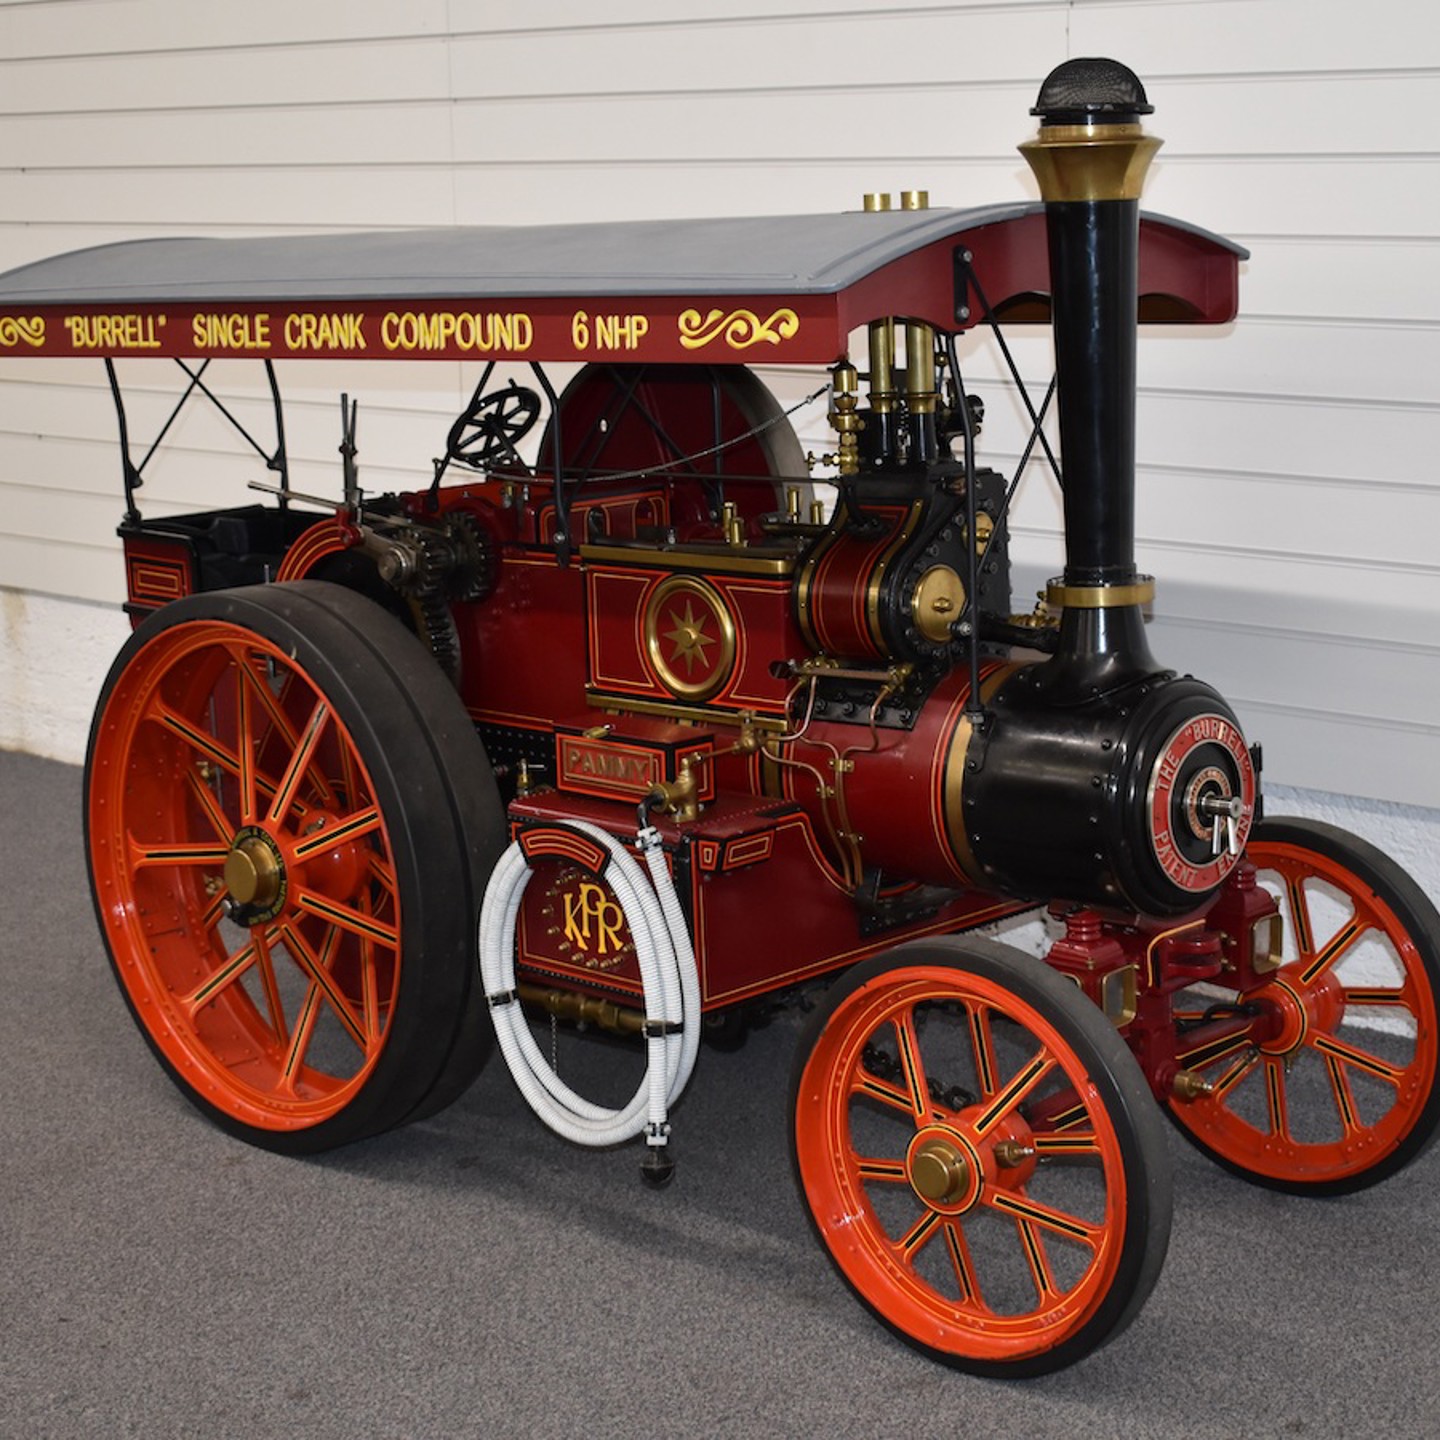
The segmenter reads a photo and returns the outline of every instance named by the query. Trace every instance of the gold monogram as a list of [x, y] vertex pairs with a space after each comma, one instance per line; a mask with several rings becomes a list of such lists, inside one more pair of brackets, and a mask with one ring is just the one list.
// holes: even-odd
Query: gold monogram
[[752, 310], [742, 309], [727, 313], [719, 309], [711, 309], [703, 317], [698, 310], [688, 309], [679, 316], [680, 344], [687, 349], [700, 349], [722, 335], [726, 344], [733, 349], [744, 349], [763, 341], [775, 345], [792, 338], [798, 333], [800, 321], [793, 309], [781, 308], [762, 321]]
[[585, 880], [576, 890], [564, 894], [564, 936], [578, 950], [588, 956], [593, 943], [597, 962], [612, 953], [618, 958], [625, 945], [620, 933], [624, 920], [623, 910], [614, 900], [610, 899], [605, 887]]

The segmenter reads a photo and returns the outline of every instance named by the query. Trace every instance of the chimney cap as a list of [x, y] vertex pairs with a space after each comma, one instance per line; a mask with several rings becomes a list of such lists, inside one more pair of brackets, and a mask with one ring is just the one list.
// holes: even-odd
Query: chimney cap
[[1120, 62], [1105, 58], [1077, 58], [1065, 62], [1053, 70], [1044, 81], [1031, 114], [1041, 117], [1042, 125], [1133, 123], [1139, 116], [1153, 113], [1154, 107], [1148, 103], [1143, 85], [1134, 72]]

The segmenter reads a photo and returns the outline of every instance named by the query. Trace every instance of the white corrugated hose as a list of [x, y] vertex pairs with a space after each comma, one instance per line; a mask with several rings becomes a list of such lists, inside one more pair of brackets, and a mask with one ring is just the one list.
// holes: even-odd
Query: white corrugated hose
[[622, 843], [590, 822], [565, 821], [565, 826], [606, 846], [611, 858], [604, 874], [628, 923], [641, 975], [646, 1016], [647, 1071], [630, 1102], [617, 1110], [598, 1106], [570, 1089], [546, 1060], [527, 1025], [516, 991], [514, 942], [517, 916], [531, 872], [517, 841], [504, 853], [487, 887], [480, 918], [479, 945], [482, 982], [491, 1009], [502, 1054], [527, 1103], [550, 1128], [581, 1146], [610, 1146], [644, 1133], [649, 1146], [663, 1148], [669, 1135], [668, 1110], [687, 1085], [698, 1053], [700, 1004], [698, 972], [686, 923], [674, 890], [658, 832], [644, 825], [636, 836], [650, 872], [650, 882]]

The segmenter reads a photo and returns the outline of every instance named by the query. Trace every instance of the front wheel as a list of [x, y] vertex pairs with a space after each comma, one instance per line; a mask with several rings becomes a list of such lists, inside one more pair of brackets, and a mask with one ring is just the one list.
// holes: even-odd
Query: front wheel
[[1246, 851], [1260, 884], [1275, 897], [1284, 928], [1277, 968], [1250, 990], [1202, 996], [1206, 1011], [1177, 1014], [1181, 1025], [1226, 1011], [1250, 1019], [1246, 1031], [1186, 1057], [1182, 1030], [1181, 1059], [1209, 1083], [1210, 1093], [1172, 1105], [1173, 1118], [1193, 1144], [1228, 1170], [1267, 1188], [1312, 1195], [1349, 1193], [1374, 1185], [1412, 1162], [1434, 1141], [1440, 1125], [1440, 1092], [1437, 1086], [1437, 996], [1440, 991], [1440, 914], [1405, 871], [1375, 847], [1331, 825], [1298, 819], [1274, 819], [1257, 825]]
[[999, 1377], [1042, 1374], [1069, 1365], [1120, 1332], [1142, 1307], [1164, 1262], [1171, 1221], [1171, 1173], [1163, 1124], [1137, 1063], [1111, 1026], [1076, 988], [1034, 959], [994, 943], [968, 938], [912, 942], [855, 968], [835, 984], [802, 1036], [791, 1085], [791, 1145], [797, 1183], [819, 1241], [861, 1302], [910, 1345], [955, 1368]]

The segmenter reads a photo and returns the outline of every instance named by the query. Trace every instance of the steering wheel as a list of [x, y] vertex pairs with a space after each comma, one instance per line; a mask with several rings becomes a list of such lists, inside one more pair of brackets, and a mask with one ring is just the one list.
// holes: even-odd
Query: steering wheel
[[503, 457], [512, 456], [516, 443], [535, 425], [540, 409], [540, 397], [534, 392], [511, 381], [505, 389], [483, 397], [474, 398], [450, 429], [446, 443], [447, 455], [453, 460], [478, 469], [487, 468]]

